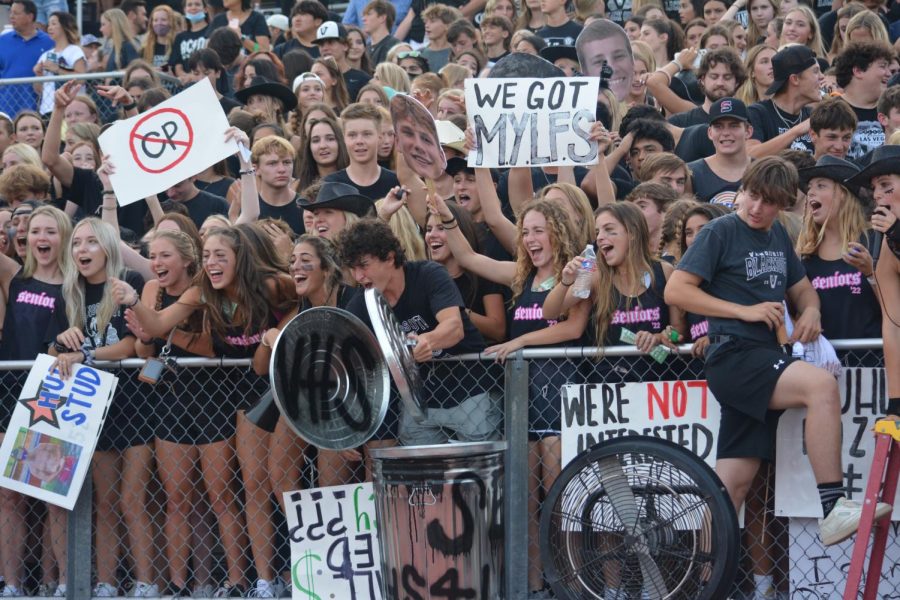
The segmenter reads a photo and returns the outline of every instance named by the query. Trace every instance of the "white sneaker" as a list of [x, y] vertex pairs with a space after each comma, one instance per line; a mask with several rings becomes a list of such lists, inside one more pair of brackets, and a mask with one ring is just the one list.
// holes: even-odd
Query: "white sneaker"
[[66, 597], [67, 589], [66, 584], [59, 584], [56, 588], [55, 593], [54, 591], [53, 597], [58, 598], [62, 598]]
[[777, 592], [774, 587], [770, 587], [767, 591], [756, 590], [754, 593], [753, 600], [777, 600]]
[[92, 598], [106, 598], [118, 596], [118, 592], [115, 586], [105, 582], [98, 582], [92, 590]]
[[[840, 543], [855, 534], [859, 526], [863, 506], [858, 502], [843, 498], [839, 498], [830, 513], [819, 524], [819, 536], [823, 545], [828, 546]], [[875, 511], [875, 521], [890, 513], [892, 509], [891, 505], [884, 503], [877, 503]]]
[[195, 587], [192, 591], [192, 598], [198, 599], [199, 598], [214, 598], [216, 590], [213, 586], [209, 584], [199, 586]]
[[275, 588], [270, 581], [263, 579], [258, 579], [255, 586], [249, 590], [246, 596], [248, 598], [256, 598], [269, 599], [276, 598]]
[[136, 581], [128, 594], [128, 597], [147, 598], [157, 598], [160, 596], [158, 586], [155, 584], [150, 584], [138, 581]]
[[7, 583], [0, 592], [0, 596], [5, 598], [10, 597], [19, 597], [24, 595], [21, 589], [17, 587]]

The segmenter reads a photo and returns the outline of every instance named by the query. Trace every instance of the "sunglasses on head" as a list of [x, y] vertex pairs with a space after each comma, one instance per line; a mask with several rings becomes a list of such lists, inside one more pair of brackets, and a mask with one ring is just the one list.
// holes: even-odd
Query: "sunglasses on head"
[[401, 60], [408, 58], [421, 58], [422, 56], [419, 51], [408, 51], [406, 52], [402, 52], [398, 54], [398, 59]]

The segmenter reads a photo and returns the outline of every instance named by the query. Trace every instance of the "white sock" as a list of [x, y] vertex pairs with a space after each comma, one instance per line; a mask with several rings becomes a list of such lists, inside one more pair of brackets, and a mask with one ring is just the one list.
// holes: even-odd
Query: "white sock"
[[754, 574], [755, 588], [755, 593], [758, 598], [764, 598], [769, 597], [774, 594], [774, 581], [772, 575], [764, 575]]

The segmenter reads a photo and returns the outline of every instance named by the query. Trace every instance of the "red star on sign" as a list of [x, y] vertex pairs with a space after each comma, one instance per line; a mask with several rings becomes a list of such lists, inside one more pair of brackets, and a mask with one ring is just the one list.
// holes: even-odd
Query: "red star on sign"
[[20, 398], [18, 401], [26, 407], [30, 412], [30, 420], [29, 427], [41, 422], [45, 422], [55, 428], [59, 429], [59, 423], [56, 412], [61, 406], [65, 405], [67, 401], [67, 397], [62, 397], [46, 388], [42, 382], [37, 394], [34, 398]]

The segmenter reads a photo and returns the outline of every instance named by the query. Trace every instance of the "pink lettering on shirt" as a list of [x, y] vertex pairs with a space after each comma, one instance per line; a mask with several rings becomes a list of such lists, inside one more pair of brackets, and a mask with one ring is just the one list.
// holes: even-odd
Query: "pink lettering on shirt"
[[858, 271], [851, 273], [841, 273], [836, 271], [833, 275], [827, 276], [820, 276], [814, 277], [811, 281], [814, 288], [818, 290], [825, 290], [846, 287], [851, 288], [851, 294], [861, 294], [862, 277], [862, 273]]
[[32, 292], [23, 291], [18, 294], [16, 299], [16, 303], [27, 304], [46, 308], [53, 310], [55, 306], [55, 298], [44, 293], [37, 294]]

